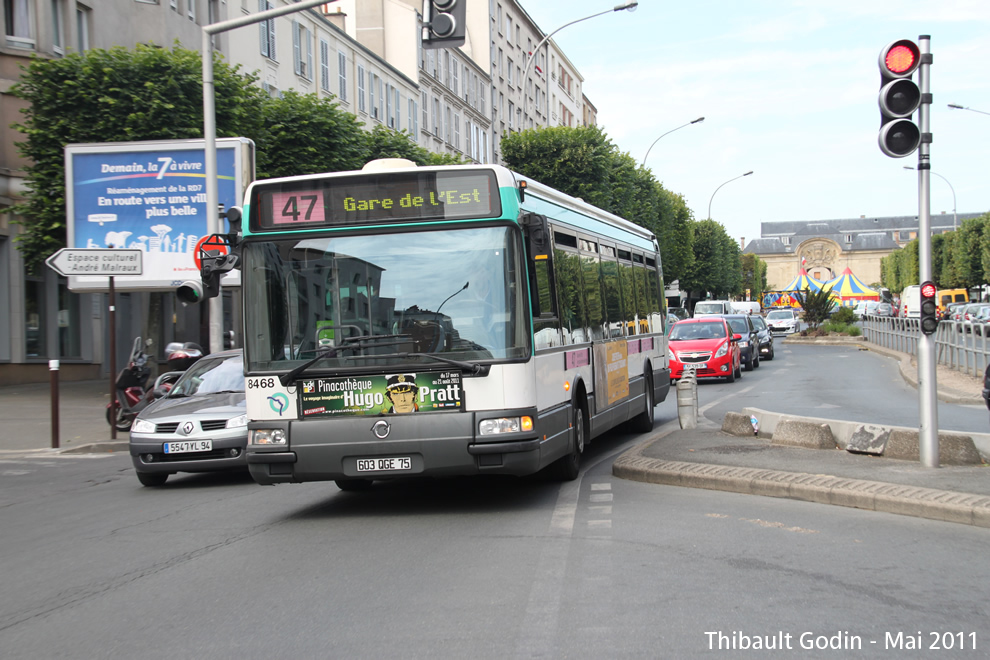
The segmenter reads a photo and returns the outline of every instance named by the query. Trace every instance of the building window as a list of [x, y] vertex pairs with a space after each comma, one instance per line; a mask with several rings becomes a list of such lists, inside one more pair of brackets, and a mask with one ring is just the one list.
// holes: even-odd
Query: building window
[[338, 96], [340, 100], [346, 102], [348, 97], [347, 92], [347, 60], [346, 53], [342, 51], [338, 51]]
[[[275, 21], [273, 18], [259, 23], [260, 35], [260, 49], [263, 56], [276, 61]], [[259, 11], [265, 11], [275, 8], [270, 0], [259, 0]]]
[[190, 20], [195, 22], [195, 0], [187, 0], [187, 16]]
[[25, 279], [25, 344], [26, 358], [38, 358], [46, 356], [45, 336], [44, 329], [47, 325], [44, 321], [45, 297], [45, 284], [43, 278], [28, 275]]
[[312, 80], [312, 41], [310, 38], [310, 31], [300, 23], [293, 21], [293, 39], [294, 69], [296, 74], [308, 80]]
[[394, 117], [394, 106], [392, 94], [392, 85], [387, 83], [385, 85], [384, 98], [385, 102], [384, 117], [389, 128], [395, 128]]
[[64, 9], [63, 4], [64, 0], [51, 0], [51, 4], [53, 27], [53, 49], [55, 53], [60, 55], [64, 54]]
[[450, 74], [450, 88], [455, 96], [458, 94], [459, 88], [459, 65], [455, 57], [453, 58], [451, 71]]
[[507, 80], [508, 84], [513, 85], [513, 69], [514, 67], [512, 58], [507, 58]]
[[68, 290], [67, 280], [60, 278], [58, 285], [58, 329], [59, 355], [54, 357], [67, 358], [82, 358], [80, 335], [81, 327], [79, 304], [80, 296], [72, 293]]
[[401, 100], [399, 88], [393, 86], [393, 92], [394, 123], [392, 127], [396, 130], [401, 130]]
[[511, 101], [509, 101], [508, 106], [508, 124], [510, 131], [514, 126], [514, 117], [515, 113], [514, 108], [514, 103]]
[[320, 63], [321, 67], [320, 76], [320, 85], [322, 90], [330, 94], [330, 77], [329, 54], [329, 43], [324, 39], [320, 39]]
[[4, 0], [6, 35], [6, 45], [13, 48], [34, 49], [35, 45], [34, 0]]
[[357, 84], [358, 106], [359, 111], [363, 112], [367, 112], [366, 102], [365, 79], [365, 70], [363, 65], [359, 64], [357, 68]]
[[424, 91], [421, 96], [422, 116], [422, 124], [425, 131], [429, 126], [429, 119], [428, 115], [429, 109], [429, 105], [427, 93]]
[[418, 140], [418, 113], [415, 100], [411, 97], [408, 100], [408, 130], [411, 134], [414, 140]]
[[91, 39], [90, 41], [91, 19], [91, 9], [82, 5], [77, 3], [76, 19], [77, 27], [78, 50], [81, 52], [90, 49]]
[[369, 76], [369, 103], [370, 113], [373, 118], [378, 119], [380, 118], [378, 106], [376, 100], [375, 88], [376, 88], [377, 75], [372, 72]]
[[453, 139], [452, 130], [453, 130], [452, 113], [450, 106], [445, 106], [445, 141], [449, 144], [451, 144]]
[[851, 244], [853, 241], [853, 236], [852, 234], [848, 234], [846, 235], [845, 236], [845, 242]]
[[781, 237], [781, 240], [784, 246], [792, 244], [791, 243], [790, 237]]
[[442, 120], [441, 115], [441, 109], [440, 100], [434, 97], [433, 102], [433, 135], [437, 137], [441, 137], [441, 129], [440, 124]]
[[460, 150], [460, 114], [454, 114], [453, 121], [453, 140], [452, 145], [455, 149]]

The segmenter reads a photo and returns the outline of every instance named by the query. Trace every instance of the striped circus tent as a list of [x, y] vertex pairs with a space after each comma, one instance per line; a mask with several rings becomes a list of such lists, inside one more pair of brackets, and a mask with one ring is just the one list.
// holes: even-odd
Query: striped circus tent
[[853, 274], [850, 268], [847, 267], [842, 274], [834, 279], [823, 284], [824, 288], [831, 290], [833, 294], [841, 300], [843, 305], [854, 305], [856, 301], [865, 300], [880, 300], [880, 294], [866, 285]]
[[821, 290], [825, 283], [819, 281], [808, 275], [805, 269], [801, 268], [797, 277], [792, 282], [782, 289], [784, 291], [800, 291], [809, 290], [817, 292]]

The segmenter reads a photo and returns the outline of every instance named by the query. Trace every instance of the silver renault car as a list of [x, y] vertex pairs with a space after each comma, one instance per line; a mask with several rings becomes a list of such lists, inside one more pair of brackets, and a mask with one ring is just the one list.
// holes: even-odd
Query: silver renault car
[[130, 431], [129, 448], [138, 479], [144, 486], [162, 486], [171, 474], [182, 472], [205, 472], [247, 468], [245, 451], [247, 438], [246, 402], [242, 349], [235, 349], [202, 357], [188, 369], [167, 393], [139, 413]]

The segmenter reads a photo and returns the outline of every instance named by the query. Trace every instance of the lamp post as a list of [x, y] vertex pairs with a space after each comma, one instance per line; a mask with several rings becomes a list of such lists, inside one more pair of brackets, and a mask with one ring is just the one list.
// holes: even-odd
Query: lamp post
[[663, 137], [675, 131], [690, 125], [698, 123], [703, 122], [705, 118], [703, 116], [696, 119], [660, 135], [650, 146], [647, 151], [640, 166], [644, 166], [650, 152], [655, 144]]
[[[952, 191], [953, 201], [953, 221], [954, 219], [953, 230], [957, 229], [957, 212], [956, 195], [952, 184], [943, 176], [933, 171], [929, 170], [930, 174], [937, 176], [947, 183]], [[916, 168], [912, 166], [903, 166], [903, 169], [910, 170], [916, 170]]]
[[[632, 0], [615, 6], [611, 9], [600, 12], [571, 21], [559, 27], [544, 37], [533, 50], [528, 59], [522, 76], [524, 103], [521, 112], [520, 124], [519, 131], [523, 130], [523, 124], [525, 120], [528, 101], [528, 91], [526, 86], [530, 69], [537, 54], [542, 46], [555, 34], [561, 30], [573, 24], [606, 14], [625, 10], [634, 11], [638, 5], [638, 0]], [[549, 122], [549, 94], [547, 94], [547, 116]]]
[[711, 206], [713, 198], [720, 188], [729, 183], [736, 180], [749, 175], [753, 174], [753, 171], [748, 171], [748, 172], [727, 181], [718, 186], [713, 193], [710, 200], [708, 210], [708, 218], [711, 219]]
[[947, 106], [952, 109], [968, 110], [974, 112], [980, 113], [981, 114], [990, 115], [990, 112], [986, 112], [984, 111], [962, 106], [958, 104], [953, 104], [951, 103]]

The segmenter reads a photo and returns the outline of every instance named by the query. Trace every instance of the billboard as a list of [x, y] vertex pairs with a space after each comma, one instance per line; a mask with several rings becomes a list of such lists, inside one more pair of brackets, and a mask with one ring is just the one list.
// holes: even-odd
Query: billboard
[[[65, 149], [68, 248], [139, 249], [143, 251], [143, 271], [141, 275], [115, 277], [116, 290], [173, 290], [185, 280], [200, 278], [195, 259], [198, 246], [207, 236], [205, 140], [165, 140], [161, 141], [85, 144], [69, 144]], [[243, 193], [254, 177], [254, 144], [247, 138], [217, 139], [218, 202], [226, 208], [243, 205]], [[68, 287], [74, 291], [102, 291], [108, 288], [107, 276], [71, 276]], [[222, 282], [227, 286], [239, 283], [239, 273], [230, 273]], [[228, 230], [221, 222], [221, 231]]]

